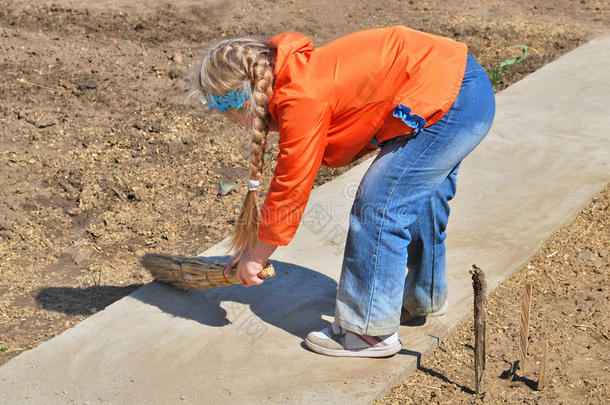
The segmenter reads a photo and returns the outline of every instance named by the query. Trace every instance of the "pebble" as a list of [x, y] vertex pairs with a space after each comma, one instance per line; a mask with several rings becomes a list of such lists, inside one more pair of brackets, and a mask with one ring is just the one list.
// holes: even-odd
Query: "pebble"
[[148, 127], [149, 132], [156, 133], [160, 133], [163, 129], [161, 125], [157, 123], [152, 123], [149, 128]]
[[169, 58], [173, 61], [178, 64], [182, 64], [184, 61], [183, 57], [182, 55], [178, 53], [175, 53]]
[[78, 87], [79, 90], [87, 90], [96, 89], [97, 87], [97, 83], [92, 79], [87, 79], [83, 81]]
[[14, 239], [15, 237], [15, 233], [9, 230], [1, 230], [0, 233], [0, 237], [3, 237], [9, 240]]
[[44, 113], [34, 113], [30, 115], [26, 116], [25, 120], [29, 123], [35, 126], [40, 129], [49, 127], [55, 125], [58, 121], [57, 117], [53, 114], [42, 112]]

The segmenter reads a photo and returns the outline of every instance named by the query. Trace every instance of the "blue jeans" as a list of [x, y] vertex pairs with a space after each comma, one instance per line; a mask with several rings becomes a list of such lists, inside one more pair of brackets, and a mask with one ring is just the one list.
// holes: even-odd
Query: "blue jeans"
[[426, 314], [440, 309], [447, 299], [447, 289], [445, 259], [445, 231], [450, 210], [448, 203], [455, 195], [457, 174], [460, 163], [481, 141], [490, 129], [495, 112], [494, 93], [485, 71], [470, 54], [461, 88], [453, 106], [440, 121], [426, 128], [414, 137], [406, 136], [394, 138], [384, 142], [380, 152], [361, 181], [350, 215], [350, 223], [336, 300], [335, 319], [340, 326], [355, 333], [378, 336], [397, 332], [400, 322], [401, 306], [413, 314]]

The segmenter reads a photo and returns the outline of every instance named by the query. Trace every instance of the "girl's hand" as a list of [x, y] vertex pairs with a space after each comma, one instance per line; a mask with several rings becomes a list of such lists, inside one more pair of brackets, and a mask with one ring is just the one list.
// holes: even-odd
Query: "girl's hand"
[[265, 261], [261, 263], [253, 259], [247, 250], [238, 261], [238, 254], [233, 256], [231, 260], [227, 264], [224, 271], [225, 275], [229, 274], [234, 266], [237, 264], [237, 268], [236, 275], [242, 283], [243, 286], [248, 287], [252, 285], [258, 285], [265, 281], [257, 276], [262, 271]]
[[254, 260], [250, 257], [249, 252], [246, 252], [239, 262], [237, 270], [238, 277], [241, 279], [244, 287], [248, 287], [254, 285], [259, 285], [263, 283], [264, 279], [262, 279], [257, 275], [262, 271], [264, 263], [262, 264]]
[[258, 275], [262, 270], [268, 259], [275, 250], [278, 247], [259, 240], [255, 244], [253, 251], [246, 251], [238, 262], [237, 254], [230, 260], [225, 269], [225, 274], [229, 273], [234, 265], [237, 263], [237, 276], [242, 282], [245, 287], [262, 284], [263, 280]]

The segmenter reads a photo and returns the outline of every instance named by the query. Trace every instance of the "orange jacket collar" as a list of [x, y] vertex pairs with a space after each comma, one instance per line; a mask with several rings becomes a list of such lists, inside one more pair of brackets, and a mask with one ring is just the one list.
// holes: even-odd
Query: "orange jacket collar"
[[276, 35], [267, 41], [267, 44], [276, 49], [276, 56], [274, 72], [276, 78], [284, 66], [286, 59], [291, 55], [298, 52], [306, 52], [311, 51], [315, 48], [311, 39], [297, 32], [287, 32]]

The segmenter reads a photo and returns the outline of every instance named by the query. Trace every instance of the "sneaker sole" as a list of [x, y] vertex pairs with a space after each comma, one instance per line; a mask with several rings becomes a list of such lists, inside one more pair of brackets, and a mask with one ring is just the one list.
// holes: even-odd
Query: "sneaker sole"
[[371, 357], [375, 358], [392, 356], [397, 353], [402, 349], [402, 345], [399, 342], [393, 345], [366, 348], [361, 350], [331, 349], [318, 345], [305, 338], [305, 343], [308, 348], [317, 353], [329, 356], [338, 357]]

